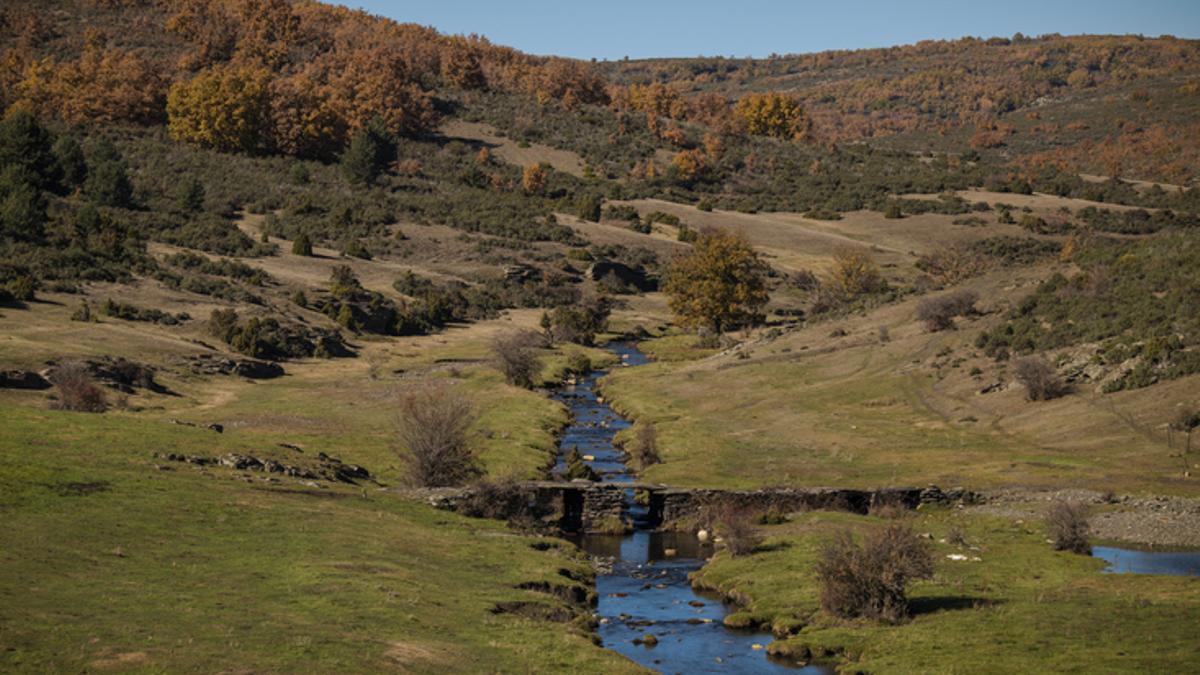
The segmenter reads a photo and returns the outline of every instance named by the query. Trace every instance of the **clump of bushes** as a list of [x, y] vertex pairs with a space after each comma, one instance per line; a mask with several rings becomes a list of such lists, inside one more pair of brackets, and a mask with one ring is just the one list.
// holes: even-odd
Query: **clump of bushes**
[[820, 548], [816, 571], [820, 586], [820, 603], [823, 610], [835, 616], [848, 619], [863, 618], [897, 624], [909, 615], [907, 588], [911, 581], [933, 577], [933, 557], [929, 546], [915, 535], [908, 525], [897, 522], [868, 533], [860, 545], [848, 531], [843, 531]]
[[1056, 369], [1046, 359], [1036, 356], [1029, 356], [1017, 360], [1013, 365], [1013, 372], [1015, 379], [1025, 388], [1028, 401], [1042, 401], [1056, 399], [1070, 392], [1070, 388], [1058, 374]]
[[[190, 316], [184, 312], [173, 315], [167, 312], [151, 308], [140, 308], [131, 304], [119, 303], [109, 298], [102, 307], [104, 315], [129, 321], [149, 322], [164, 325], [177, 325], [182, 322], [189, 320]], [[90, 320], [90, 309], [80, 318], [71, 317], [75, 320], [86, 321]], [[88, 307], [85, 302], [84, 307]]]
[[227, 259], [213, 260], [201, 255], [187, 251], [183, 251], [167, 257], [164, 262], [173, 266], [186, 270], [215, 276], [228, 277], [256, 286], [263, 286], [272, 281], [271, 276], [264, 270], [239, 262]]
[[491, 349], [494, 365], [504, 376], [508, 384], [524, 388], [533, 388], [534, 380], [541, 367], [538, 351], [538, 347], [542, 340], [537, 334], [530, 331], [519, 330], [497, 336], [492, 340]]
[[54, 370], [51, 379], [56, 389], [57, 398], [51, 405], [55, 409], [79, 412], [104, 413], [108, 408], [108, 402], [105, 393], [93, 380], [86, 366], [78, 362], [70, 362], [62, 365]]
[[606, 328], [611, 310], [611, 301], [604, 297], [592, 297], [577, 304], [560, 306], [543, 315], [541, 325], [553, 342], [569, 342], [589, 346], [593, 344], [597, 333], [603, 332]]
[[336, 330], [326, 330], [304, 326], [282, 324], [276, 319], [254, 317], [242, 324], [235, 309], [214, 309], [209, 318], [209, 333], [227, 343], [236, 351], [255, 358], [277, 360], [312, 357], [328, 358], [353, 355]]
[[424, 487], [440, 487], [459, 486], [483, 473], [477, 456], [469, 442], [469, 430], [476, 417], [474, 406], [469, 399], [446, 382], [425, 379], [402, 392], [397, 403], [396, 435], [407, 477], [413, 484]]
[[976, 312], [975, 305], [979, 296], [973, 291], [962, 289], [941, 296], [924, 298], [917, 304], [916, 313], [918, 320], [922, 321], [929, 332], [936, 332], [954, 327], [954, 318], [960, 316], [967, 316]]
[[1056, 501], [1050, 508], [1046, 515], [1046, 526], [1050, 537], [1053, 541], [1055, 550], [1071, 552], [1090, 556], [1091, 550], [1089, 535], [1088, 508], [1083, 503], [1064, 501]]

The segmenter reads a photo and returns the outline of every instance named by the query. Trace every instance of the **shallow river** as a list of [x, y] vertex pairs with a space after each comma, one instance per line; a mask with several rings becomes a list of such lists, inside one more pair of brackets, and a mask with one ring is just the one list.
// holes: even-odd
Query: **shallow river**
[[[667, 673], [727, 672], [732, 673], [780, 673], [825, 675], [833, 670], [814, 666], [799, 669], [769, 660], [764, 649], [773, 639], [770, 634], [736, 631], [723, 627], [722, 620], [731, 610], [719, 598], [695, 592], [688, 581], [688, 574], [700, 568], [714, 551], [689, 534], [652, 532], [641, 520], [644, 511], [634, 504], [631, 490], [626, 499], [627, 516], [635, 526], [630, 535], [581, 535], [575, 541], [594, 558], [600, 571], [597, 578], [599, 634], [606, 648], [619, 652], [643, 666]], [[624, 461], [624, 454], [613, 446], [613, 436], [630, 425], [595, 394], [595, 384], [606, 372], [596, 371], [557, 392], [554, 397], [568, 406], [574, 418], [561, 439], [557, 472], [566, 471], [564, 457], [574, 448], [592, 460], [585, 460], [605, 482], [630, 482], [635, 477]], [[648, 361], [631, 343], [613, 343], [607, 347], [622, 359], [622, 367], [635, 367]], [[658, 639], [655, 645], [636, 644], [649, 633]]]

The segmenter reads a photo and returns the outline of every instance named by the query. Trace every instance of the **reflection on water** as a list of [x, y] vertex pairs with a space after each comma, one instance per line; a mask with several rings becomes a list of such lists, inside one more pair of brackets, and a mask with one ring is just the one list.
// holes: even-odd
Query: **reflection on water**
[[[770, 634], [727, 630], [721, 622], [730, 610], [720, 599], [693, 591], [687, 576], [701, 567], [713, 551], [690, 533], [656, 532], [639, 529], [628, 535], [579, 535], [573, 540], [595, 560], [599, 571], [597, 578], [599, 633], [604, 645], [646, 667], [669, 673], [802, 673], [806, 675], [825, 675], [833, 670], [815, 666], [799, 669], [768, 660], [765, 648], [773, 639]], [[594, 372], [554, 395], [571, 409], [574, 419], [562, 437], [556, 472], [566, 472], [564, 456], [575, 448], [606, 482], [628, 482], [635, 478], [624, 462], [625, 457], [612, 443], [615, 433], [630, 425], [597, 396], [595, 385], [604, 372]], [[624, 367], [647, 363], [646, 356], [627, 343], [613, 343], [607, 347], [621, 358]], [[632, 490], [626, 490], [625, 508], [636, 528], [645, 510], [634, 503]], [[649, 633], [659, 641], [653, 646], [638, 643]]]
[[1200, 576], [1200, 551], [1146, 551], [1098, 546], [1093, 548], [1093, 556], [1108, 561], [1109, 565], [1104, 571], [1110, 573], [1122, 573], [1187, 576]]

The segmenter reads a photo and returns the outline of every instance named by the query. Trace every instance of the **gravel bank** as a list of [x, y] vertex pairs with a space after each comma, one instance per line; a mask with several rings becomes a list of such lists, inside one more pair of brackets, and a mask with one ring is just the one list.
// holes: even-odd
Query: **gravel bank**
[[1090, 521], [1094, 538], [1101, 540], [1114, 540], [1148, 546], [1200, 548], [1200, 499], [1173, 497], [1144, 497], [1120, 496], [1085, 490], [1051, 490], [1003, 489], [978, 493], [981, 503], [968, 507], [972, 512], [1018, 518], [1040, 518], [1051, 502], [1059, 500], [1083, 502], [1092, 505], [1094, 511]]

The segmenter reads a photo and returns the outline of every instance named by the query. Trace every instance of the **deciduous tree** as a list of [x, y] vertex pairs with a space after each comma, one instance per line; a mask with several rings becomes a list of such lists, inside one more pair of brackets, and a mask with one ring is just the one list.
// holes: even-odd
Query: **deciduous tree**
[[735, 106], [735, 114], [748, 133], [787, 139], [802, 138], [808, 134], [810, 123], [799, 101], [789, 96], [776, 92], [767, 93], [749, 93], [740, 98]]
[[270, 73], [263, 68], [250, 66], [219, 66], [201, 73], [190, 80], [178, 82], [171, 88], [168, 98], [168, 125], [172, 138], [221, 151], [248, 152], [260, 152], [269, 148], [270, 128]]
[[692, 328], [707, 328], [718, 331], [754, 323], [762, 319], [761, 310], [769, 298], [765, 282], [768, 268], [745, 239], [729, 230], [715, 230], [700, 234], [690, 253], [675, 260], [668, 270], [664, 289], [669, 297], [669, 305], [681, 325]]

